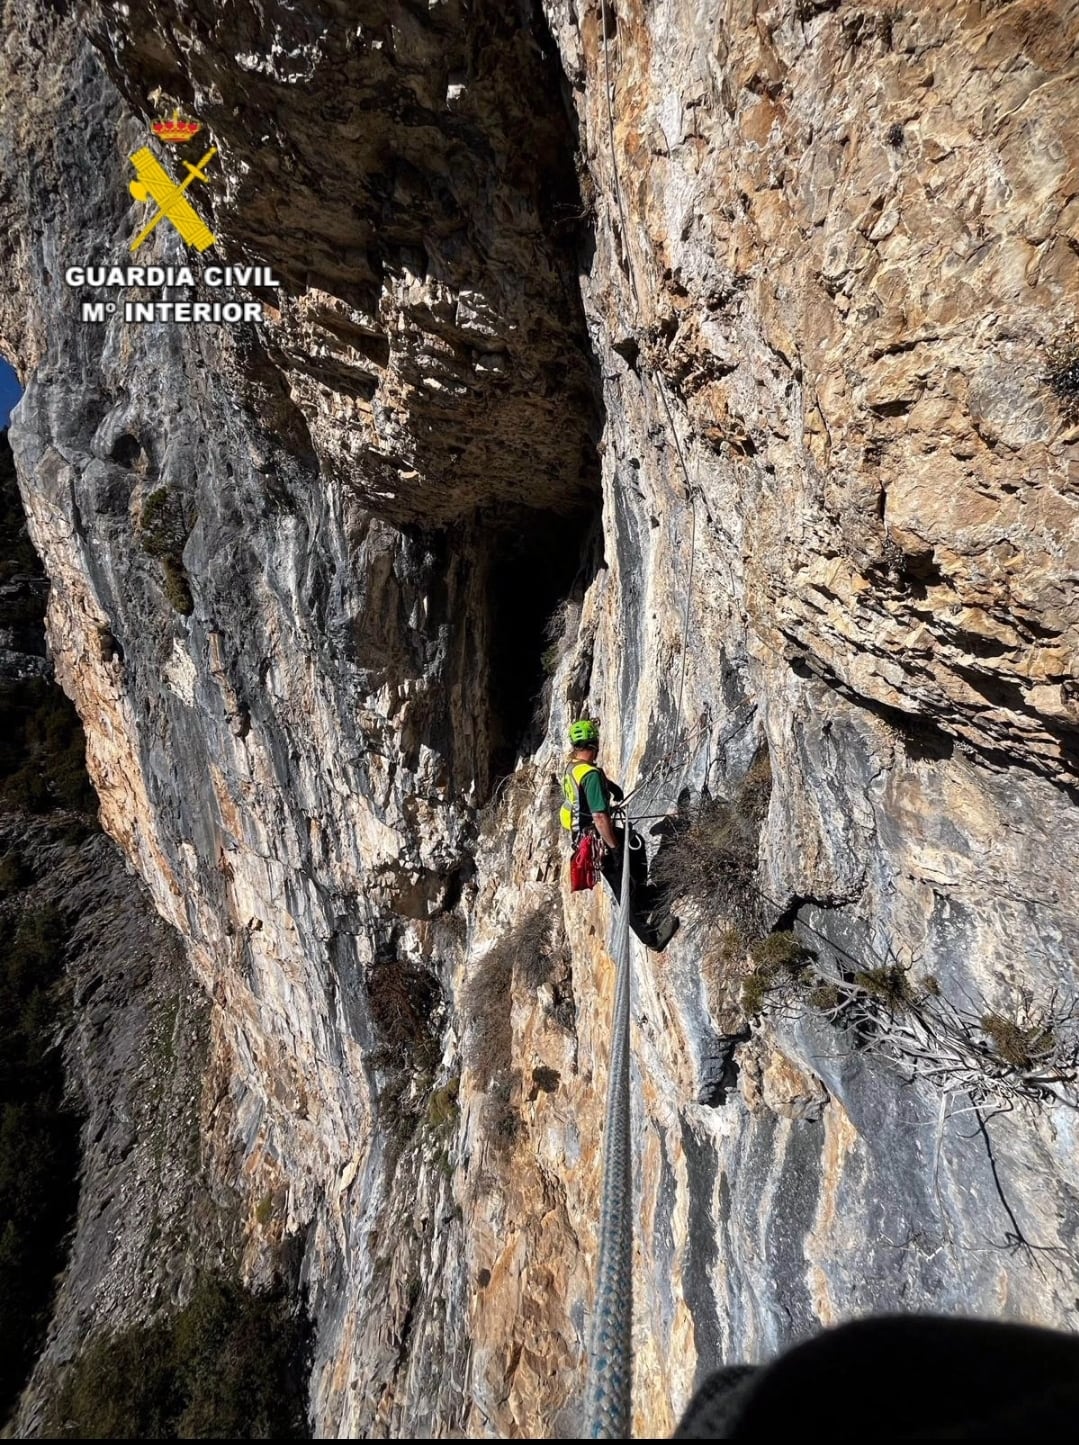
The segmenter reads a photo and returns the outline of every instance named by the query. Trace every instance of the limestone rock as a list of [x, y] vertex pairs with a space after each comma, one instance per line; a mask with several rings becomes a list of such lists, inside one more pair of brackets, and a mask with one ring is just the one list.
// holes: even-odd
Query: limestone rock
[[[646, 815], [666, 812], [683, 788], [728, 798], [766, 746], [774, 778], [756, 875], [776, 921], [831, 958], [911, 962], [949, 997], [1005, 1011], [1021, 996], [1075, 998], [1077, 435], [1043, 377], [1078, 302], [1076, 5], [811, 6], [550, 0], [540, 10], [491, 4], [103, 5], [65, 19], [37, 0], [12, 0], [3, 52], [2, 342], [29, 384], [12, 437], [31, 527], [52, 581], [48, 631], [59, 675], [84, 716], [103, 818], [180, 934], [213, 1007], [212, 1058], [221, 1098], [206, 1132], [219, 1175], [280, 1202], [278, 1233], [300, 1249], [319, 1334], [310, 1406], [320, 1436], [574, 1434], [596, 1263], [600, 1141], [610, 1004], [609, 901], [568, 895], [553, 807], [565, 722], [587, 708], [604, 718], [604, 761]], [[669, 1432], [702, 1369], [765, 1355], [821, 1324], [875, 1309], [932, 1308], [1072, 1323], [1077, 1195], [1072, 1113], [1052, 1103], [989, 1118], [902, 1076], [809, 1012], [716, 1035], [698, 963], [710, 941], [688, 915], [668, 953], [635, 960], [637, 1434]], [[156, 104], [194, 110], [222, 148], [212, 221], [227, 256], [272, 264], [285, 283], [260, 327], [80, 325], [63, 266], [126, 253], [134, 224], [124, 165]], [[165, 487], [183, 531], [169, 574], [140, 531], [147, 496]], [[148, 256], [178, 262], [182, 247], [160, 227]], [[250, 1268], [268, 1258], [253, 1222]]]

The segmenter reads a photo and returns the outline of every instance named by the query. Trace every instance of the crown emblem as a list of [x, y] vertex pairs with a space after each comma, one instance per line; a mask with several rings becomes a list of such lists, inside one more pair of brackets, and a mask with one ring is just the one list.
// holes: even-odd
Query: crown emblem
[[200, 131], [201, 125], [197, 121], [181, 119], [178, 108], [173, 114], [172, 118], [153, 122], [152, 131], [161, 140], [170, 144], [180, 144], [189, 140]]

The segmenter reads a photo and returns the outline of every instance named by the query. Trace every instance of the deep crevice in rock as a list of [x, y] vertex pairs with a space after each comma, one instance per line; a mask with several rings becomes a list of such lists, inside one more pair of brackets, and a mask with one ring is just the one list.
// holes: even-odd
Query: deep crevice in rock
[[489, 693], [492, 778], [512, 772], [521, 753], [534, 751], [546, 726], [545, 709], [537, 708], [552, 663], [551, 652], [557, 650], [558, 609], [568, 602], [580, 602], [597, 568], [598, 495], [596, 510], [583, 510], [565, 515], [523, 510], [519, 516], [499, 530], [492, 542], [488, 576], [489, 618]]

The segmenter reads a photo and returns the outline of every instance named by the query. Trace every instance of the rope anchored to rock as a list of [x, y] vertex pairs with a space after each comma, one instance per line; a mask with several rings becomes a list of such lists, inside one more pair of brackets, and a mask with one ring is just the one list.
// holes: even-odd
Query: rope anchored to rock
[[630, 1021], [631, 975], [629, 916], [630, 867], [629, 827], [628, 819], [622, 853], [621, 893], [612, 946], [617, 969], [604, 1135], [599, 1271], [590, 1345], [587, 1436], [594, 1439], [622, 1439], [630, 1436], [632, 1368], [632, 1178], [630, 1147]]

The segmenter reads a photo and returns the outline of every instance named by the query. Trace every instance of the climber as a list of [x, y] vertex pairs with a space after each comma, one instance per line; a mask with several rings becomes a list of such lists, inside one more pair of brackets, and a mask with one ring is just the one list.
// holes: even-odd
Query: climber
[[[591, 720], [577, 720], [570, 725], [569, 734], [572, 750], [562, 782], [564, 800], [559, 819], [569, 832], [574, 851], [571, 873], [575, 888], [594, 887], [596, 865], [619, 901], [621, 896], [622, 851], [628, 830], [615, 826], [611, 814], [625, 794], [595, 763], [599, 746], [598, 726]], [[677, 921], [671, 916], [661, 891], [649, 883], [647, 857], [642, 838], [629, 828], [630, 864], [629, 923], [635, 934], [648, 947], [657, 952], [666, 947], [677, 928]]]

